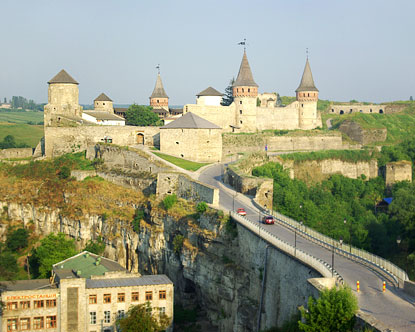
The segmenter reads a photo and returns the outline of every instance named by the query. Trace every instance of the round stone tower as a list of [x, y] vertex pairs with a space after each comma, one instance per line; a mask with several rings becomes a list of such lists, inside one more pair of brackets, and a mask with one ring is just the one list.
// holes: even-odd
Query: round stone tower
[[150, 97], [150, 106], [152, 106], [154, 110], [155, 109], [164, 109], [168, 112], [169, 111], [168, 102], [169, 98], [166, 93], [164, 89], [160, 75], [160, 73], [158, 73], [158, 74], [155, 87]]
[[258, 92], [258, 85], [255, 83], [247, 57], [245, 49], [243, 56], [238, 75], [233, 85], [233, 92], [235, 107], [235, 127], [241, 131], [255, 131], [257, 127], [256, 124], [256, 118], [257, 114], [256, 110], [257, 106], [256, 107]]
[[315, 86], [309, 62], [307, 57], [307, 59], [305, 67], [301, 81], [299, 86], [296, 90], [296, 98], [299, 103], [299, 128], [309, 130], [321, 126], [321, 119], [317, 111], [317, 106], [318, 96], [319, 90]]
[[82, 110], [79, 104], [79, 91], [78, 87], [79, 83], [70, 76], [63, 68], [62, 70], [47, 83], [49, 84], [48, 91], [48, 103], [44, 108], [44, 119], [45, 126], [53, 125], [54, 121], [59, 122], [64, 119], [71, 121], [81, 118], [82, 114]]

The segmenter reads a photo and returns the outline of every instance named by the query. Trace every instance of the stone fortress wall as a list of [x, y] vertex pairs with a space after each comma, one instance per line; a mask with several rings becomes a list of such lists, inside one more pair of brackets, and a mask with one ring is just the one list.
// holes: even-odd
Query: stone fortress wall
[[342, 104], [334, 105], [335, 104], [329, 106], [328, 113], [333, 114], [339, 114], [337, 115], [356, 113], [362, 113], [366, 114], [377, 113], [379, 114], [386, 113], [386, 105], [378, 104], [380, 105], [374, 104], [367, 105], [361, 104]]
[[89, 145], [93, 145], [97, 143], [104, 142], [106, 137], [110, 137], [113, 144], [124, 146], [130, 146], [142, 144], [141, 142], [143, 139], [144, 144], [150, 146], [159, 146], [160, 127], [113, 126], [89, 126], [67, 127], [53, 127], [45, 126], [45, 153], [46, 157], [54, 157], [62, 154], [86, 150]]

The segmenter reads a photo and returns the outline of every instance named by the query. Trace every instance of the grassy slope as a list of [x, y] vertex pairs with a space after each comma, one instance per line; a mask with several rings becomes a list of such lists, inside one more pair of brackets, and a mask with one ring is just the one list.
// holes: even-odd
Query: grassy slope
[[195, 171], [202, 167], [206, 165], [208, 165], [208, 163], [199, 163], [179, 158], [160, 153], [153, 152], [155, 155], [184, 169], [192, 171]]
[[326, 119], [331, 118], [332, 122], [334, 128], [338, 128], [341, 123], [345, 120], [352, 120], [360, 124], [364, 128], [368, 129], [387, 128], [388, 133], [386, 142], [382, 142], [382, 144], [394, 144], [399, 142], [406, 138], [410, 135], [414, 134], [413, 128], [415, 127], [415, 107], [413, 104], [404, 111], [399, 113], [383, 114], [363, 114], [359, 113], [340, 115], [324, 114], [323, 119], [324, 123]]
[[14, 136], [17, 143], [25, 143], [31, 147], [36, 147], [40, 139], [44, 136], [43, 127], [42, 125], [15, 124], [7, 123], [0, 123], [0, 140], [3, 140], [4, 136], [10, 135]]

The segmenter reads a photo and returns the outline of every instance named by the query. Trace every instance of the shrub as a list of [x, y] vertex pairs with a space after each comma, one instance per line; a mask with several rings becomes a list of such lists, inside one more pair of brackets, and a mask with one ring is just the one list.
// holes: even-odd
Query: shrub
[[140, 222], [143, 218], [144, 220], [144, 210], [139, 208], [137, 208], [135, 212], [134, 218], [132, 223], [133, 229], [136, 233], [139, 233], [140, 227]]
[[94, 240], [89, 240], [83, 251], [88, 251], [97, 255], [102, 255], [105, 249], [105, 244], [101, 237], [98, 237], [97, 240], [93, 241]]
[[167, 195], [163, 200], [163, 205], [165, 209], [165, 210], [169, 210], [171, 208], [175, 205], [177, 201], [177, 197], [176, 194], [171, 194], [173, 195]]
[[320, 332], [343, 331], [351, 331], [354, 324], [354, 316], [358, 309], [357, 299], [348, 287], [344, 287], [336, 288], [334, 287], [330, 289], [326, 289], [321, 292], [320, 298], [316, 299], [310, 297], [308, 303], [308, 311], [303, 307], [300, 308], [301, 315], [305, 322], [305, 323], [299, 321], [300, 330], [307, 332]]
[[175, 236], [173, 240], [173, 249], [175, 253], [177, 253], [181, 252], [183, 245], [184, 240], [184, 236], [180, 234], [179, 234]]
[[206, 212], [206, 211], [208, 207], [207, 203], [202, 201], [203, 202], [199, 202], [196, 207], [196, 211], [199, 213], [203, 213]]
[[11, 251], [14, 251], [27, 247], [28, 243], [29, 232], [25, 229], [24, 228], [20, 228], [11, 232], [7, 237], [6, 244], [7, 248]]

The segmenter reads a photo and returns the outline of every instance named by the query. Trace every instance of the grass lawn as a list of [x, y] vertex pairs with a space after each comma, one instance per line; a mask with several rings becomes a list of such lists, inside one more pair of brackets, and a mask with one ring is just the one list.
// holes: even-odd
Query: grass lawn
[[36, 147], [36, 146], [40, 140], [44, 135], [43, 126], [41, 125], [30, 125], [22, 123], [19, 124], [5, 123], [0, 122], [0, 141], [2, 141], [6, 135], [13, 135], [17, 143], [24, 143], [32, 147]]
[[154, 152], [153, 153], [157, 156], [182, 168], [191, 171], [195, 171], [202, 167], [206, 165], [208, 165], [208, 163], [199, 163], [183, 159], [160, 153]]
[[1, 111], [0, 109], [0, 122], [15, 123], [25, 124], [26, 123], [35, 124], [39, 124], [44, 121], [44, 113], [40, 111], [11, 111], [2, 109]]

